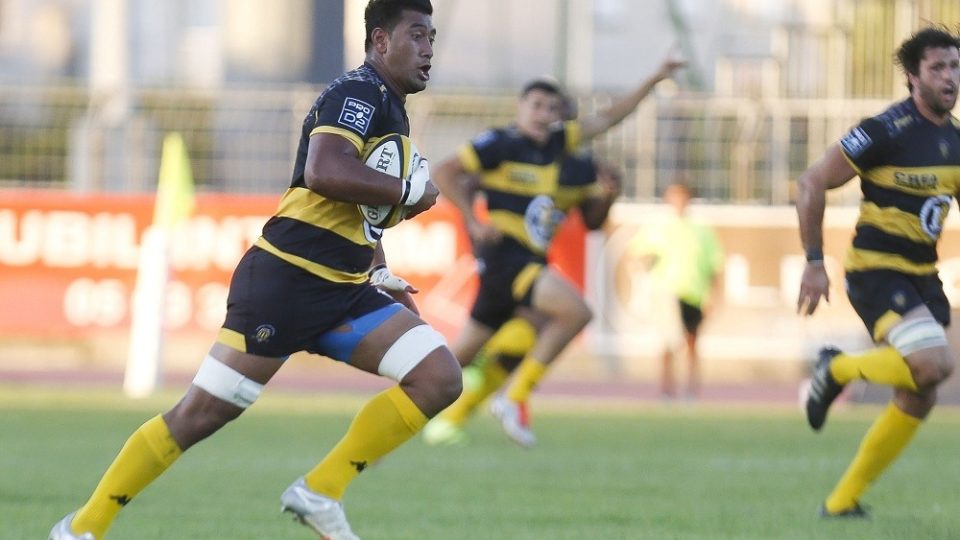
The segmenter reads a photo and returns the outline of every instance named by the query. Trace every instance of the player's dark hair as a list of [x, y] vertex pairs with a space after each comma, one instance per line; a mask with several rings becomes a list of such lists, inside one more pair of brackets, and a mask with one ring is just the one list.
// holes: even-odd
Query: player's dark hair
[[365, 9], [365, 28], [366, 34], [364, 46], [365, 52], [369, 50], [372, 44], [372, 33], [377, 27], [391, 33], [402, 17], [403, 10], [410, 10], [432, 16], [433, 8], [430, 0], [370, 0]]
[[520, 96], [523, 97], [531, 92], [536, 90], [555, 95], [564, 96], [559, 84], [549, 79], [541, 78], [539, 79], [535, 79], [527, 83], [522, 89]]
[[[960, 51], [960, 37], [952, 34], [945, 26], [928, 26], [914, 34], [901, 44], [896, 54], [897, 63], [907, 74], [918, 75], [920, 64], [927, 48], [956, 48]], [[912, 91], [912, 86], [908, 77], [907, 87]]]

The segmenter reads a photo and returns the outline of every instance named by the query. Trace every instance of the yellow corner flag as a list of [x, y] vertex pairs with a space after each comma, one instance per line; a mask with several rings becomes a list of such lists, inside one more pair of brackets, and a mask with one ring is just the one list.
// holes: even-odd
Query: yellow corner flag
[[166, 306], [166, 291], [169, 278], [169, 249], [173, 230], [192, 214], [194, 207], [194, 188], [189, 159], [184, 141], [179, 133], [171, 133], [164, 138], [154, 212], [153, 224], [144, 235], [141, 245], [131, 318], [129, 350], [124, 380], [124, 390], [129, 397], [145, 397], [151, 394], [159, 385], [162, 368], [162, 337]]
[[183, 137], [178, 133], [170, 133], [164, 138], [156, 199], [154, 213], [154, 225], [169, 229], [190, 216], [194, 207], [194, 187], [189, 158]]

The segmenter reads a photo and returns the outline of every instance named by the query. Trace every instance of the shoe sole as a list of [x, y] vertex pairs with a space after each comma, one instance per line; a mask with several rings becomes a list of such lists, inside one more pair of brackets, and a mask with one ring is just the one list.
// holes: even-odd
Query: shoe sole
[[306, 522], [305, 518], [299, 513], [293, 509], [286, 506], [281, 506], [281, 513], [287, 513], [291, 514], [294, 520], [298, 523], [310, 529], [315, 533], [319, 535], [319, 540], [331, 540], [329, 536], [322, 535], [322, 534], [317, 532], [310, 524]]

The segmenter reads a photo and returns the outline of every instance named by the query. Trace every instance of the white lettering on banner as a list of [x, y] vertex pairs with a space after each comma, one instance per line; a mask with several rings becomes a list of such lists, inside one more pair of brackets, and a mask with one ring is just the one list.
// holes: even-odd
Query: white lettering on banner
[[70, 283], [64, 295], [63, 304], [65, 318], [70, 324], [81, 327], [93, 326], [108, 327], [120, 324], [126, 315], [129, 303], [129, 293], [121, 281], [114, 279], [95, 280], [86, 278], [80, 278]]
[[37, 223], [42, 217], [40, 211], [31, 211], [24, 214], [21, 219], [18, 227], [18, 215], [10, 210], [0, 210], [0, 263], [12, 266], [24, 266], [32, 264], [38, 260], [41, 241], [41, 228]]
[[91, 251], [90, 217], [85, 213], [69, 211], [52, 211], [47, 214], [47, 225], [44, 229], [44, 235], [42, 247], [42, 261], [49, 266], [60, 267], [79, 267], [88, 263]]
[[212, 267], [225, 271], [232, 271], [245, 251], [260, 235], [266, 217], [227, 217], [217, 220], [209, 216], [198, 216], [191, 219], [182, 226], [175, 229], [173, 233], [170, 255], [172, 268], [179, 270], [204, 270]]
[[[132, 214], [101, 212], [92, 215], [82, 212], [58, 210], [28, 210], [19, 215], [10, 209], [0, 210], [0, 264], [11, 266], [27, 266], [40, 264], [53, 268], [77, 268], [87, 266], [98, 268], [133, 269], [137, 266], [142, 235], [138, 235], [136, 220]], [[219, 219], [208, 216], [196, 216], [176, 229], [171, 250], [172, 268], [179, 270], [205, 270], [213, 268], [230, 272], [246, 249], [259, 237], [266, 216], [229, 216]]]
[[443, 274], [453, 267], [456, 259], [457, 231], [453, 223], [445, 222], [433, 222], [425, 226], [412, 221], [405, 221], [390, 230], [382, 241], [390, 269], [397, 274], [411, 273], [420, 274]]
[[138, 265], [139, 251], [136, 222], [132, 214], [113, 214], [101, 212], [93, 216], [90, 233], [91, 243], [91, 251], [89, 263], [98, 268], [114, 267], [119, 268], [134, 268]]
[[[132, 306], [133, 292], [127, 288], [121, 280], [80, 278], [69, 283], [64, 295], [62, 311], [69, 324], [79, 327], [116, 327], [123, 323]], [[224, 318], [228, 288], [225, 284], [213, 282], [203, 284], [194, 291], [185, 283], [175, 280], [168, 283], [165, 296], [164, 326], [168, 329], [177, 329], [187, 326], [193, 319], [201, 329], [212, 331], [220, 327]]]
[[91, 215], [80, 212], [29, 210], [19, 217], [10, 210], [0, 211], [0, 263], [12, 266], [25, 266], [42, 263], [47, 266], [74, 268], [90, 265], [99, 268], [113, 267], [126, 269], [136, 267], [138, 252], [135, 221], [132, 215], [101, 213]]

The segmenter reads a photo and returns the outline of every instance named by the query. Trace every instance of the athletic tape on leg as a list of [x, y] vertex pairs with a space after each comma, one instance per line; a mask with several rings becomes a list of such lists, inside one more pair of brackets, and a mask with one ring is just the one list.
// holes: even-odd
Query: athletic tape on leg
[[947, 338], [943, 327], [934, 319], [930, 317], [905, 320], [891, 328], [887, 334], [886, 341], [902, 355], [905, 356], [920, 350], [948, 346]]
[[246, 408], [253, 404], [259, 396], [264, 385], [251, 380], [212, 356], [207, 355], [201, 365], [192, 383], [214, 396], [242, 408]]
[[441, 334], [428, 325], [424, 324], [411, 328], [398, 338], [389, 348], [384, 355], [378, 368], [380, 374], [399, 382], [431, 352], [442, 346], [446, 346], [446, 340]]

